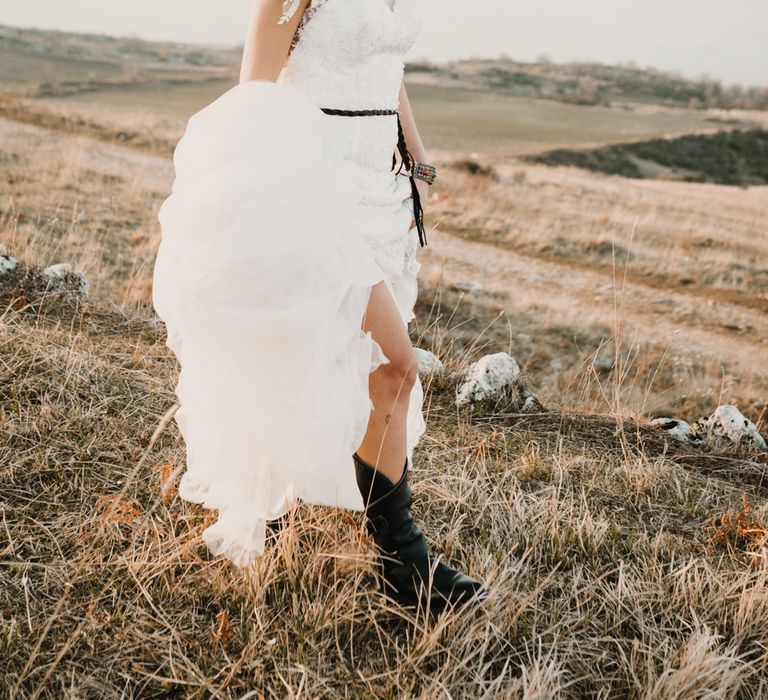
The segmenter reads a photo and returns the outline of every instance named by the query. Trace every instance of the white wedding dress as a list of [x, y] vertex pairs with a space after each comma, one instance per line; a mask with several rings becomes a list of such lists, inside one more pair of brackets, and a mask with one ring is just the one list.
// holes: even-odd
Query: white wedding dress
[[[161, 239], [154, 270], [153, 302], [181, 368], [176, 391], [180, 407], [174, 416], [186, 446], [186, 468], [179, 485], [180, 497], [218, 511], [218, 519], [202, 533], [209, 550], [244, 568], [264, 551], [266, 521], [286, 513], [296, 498], [315, 504], [363, 510], [352, 455], [362, 441], [373, 405], [368, 394], [368, 374], [387, 360], [379, 345], [361, 328], [372, 285], [385, 281], [408, 328], [417, 294], [417, 228], [410, 228], [413, 210], [409, 177], [390, 169], [398, 137], [396, 114], [354, 117], [325, 114], [321, 109], [397, 109], [405, 55], [421, 29], [422, 0], [313, 0], [301, 19], [287, 62], [277, 81], [251, 81], [237, 85], [191, 118], [173, 156], [176, 174], [171, 194], [160, 209]], [[425, 429], [420, 381], [411, 393], [407, 429], [408, 458]], [[296, 10], [299, 0], [285, 1], [283, 22]]]

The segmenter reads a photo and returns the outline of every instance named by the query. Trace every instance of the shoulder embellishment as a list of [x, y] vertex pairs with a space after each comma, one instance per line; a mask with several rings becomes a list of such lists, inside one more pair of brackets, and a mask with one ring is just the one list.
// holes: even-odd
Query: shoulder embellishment
[[295, 13], [299, 6], [301, 0], [284, 0], [282, 4], [282, 15], [279, 20], [277, 24], [283, 24], [289, 21]]
[[[278, 22], [278, 24], [283, 24], [289, 21], [294, 15], [300, 4], [301, 0], [284, 0], [282, 4], [282, 11], [283, 13]], [[307, 9], [311, 11], [318, 8], [326, 2], [326, 0], [310, 0]]]

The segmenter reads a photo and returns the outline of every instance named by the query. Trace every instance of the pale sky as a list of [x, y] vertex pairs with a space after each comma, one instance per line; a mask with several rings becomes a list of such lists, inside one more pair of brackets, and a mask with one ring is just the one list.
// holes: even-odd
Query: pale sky
[[[549, 0], [424, 0], [426, 12], [423, 30], [408, 58], [440, 60], [470, 57], [496, 57], [503, 52], [515, 59], [529, 61], [545, 53], [555, 61], [588, 60], [610, 63], [633, 61], [642, 66], [677, 71], [694, 78], [706, 75], [728, 82], [768, 86], [768, 0]], [[0, 0], [0, 24], [102, 33], [173, 41], [238, 44], [242, 42], [252, 0], [35, 0]]]

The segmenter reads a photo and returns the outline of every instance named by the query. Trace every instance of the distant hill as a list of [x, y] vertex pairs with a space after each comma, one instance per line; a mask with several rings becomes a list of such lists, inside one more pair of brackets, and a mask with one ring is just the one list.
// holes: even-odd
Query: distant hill
[[590, 170], [634, 178], [661, 178], [729, 185], [768, 185], [768, 130], [758, 129], [743, 130], [737, 129], [713, 134], [688, 135], [671, 139], [659, 138], [640, 142], [612, 145], [594, 149], [556, 149], [527, 159], [548, 165], [570, 165]]
[[[242, 47], [185, 44], [0, 26], [0, 91], [34, 97], [70, 94], [117, 84], [166, 81], [196, 81], [237, 77]], [[408, 81], [439, 86], [489, 90], [508, 95], [549, 99], [568, 103], [592, 105], [634, 102], [690, 107], [757, 109], [768, 110], [768, 88], [743, 88], [709, 80], [689, 80], [675, 74], [651, 69], [590, 63], [557, 64], [546, 61], [528, 63], [503, 58], [495, 60], [470, 59], [443, 63], [413, 62], [406, 65]]]
[[233, 76], [241, 53], [239, 48], [152, 42], [135, 39], [0, 26], [0, 91], [18, 93], [33, 97], [68, 94], [118, 84], [174, 80], [204, 80]]
[[548, 62], [532, 63], [517, 62], [510, 59], [484, 60], [471, 59], [438, 64], [426, 62], [409, 63], [406, 67], [411, 76], [419, 75], [418, 81], [446, 86], [489, 89], [510, 95], [543, 98], [578, 104], [593, 105], [621, 102], [642, 102], [691, 108], [768, 109], [768, 88], [744, 88], [738, 85], [728, 86], [714, 80], [690, 80], [676, 74], [653, 69], [644, 69], [628, 66], [613, 66], [594, 63], [580, 63], [558, 64]]

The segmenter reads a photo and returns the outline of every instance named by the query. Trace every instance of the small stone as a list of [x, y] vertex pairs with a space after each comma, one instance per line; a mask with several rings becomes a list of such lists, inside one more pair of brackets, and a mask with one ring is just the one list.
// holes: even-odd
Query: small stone
[[529, 392], [524, 394], [524, 400], [520, 410], [521, 413], [541, 413], [546, 411], [546, 409], [541, 403], [535, 394]]
[[609, 357], [605, 357], [596, 359], [593, 363], [594, 368], [602, 372], [610, 372], [614, 369], [615, 363], [614, 358]]
[[680, 442], [694, 444], [701, 444], [703, 441], [692, 434], [691, 427], [686, 421], [666, 417], [662, 417], [654, 420], [650, 423], [654, 426], [664, 431], [670, 437]]
[[42, 273], [43, 275], [52, 279], [63, 279], [67, 272], [71, 272], [72, 268], [70, 263], [58, 263], [45, 268]]
[[7, 273], [15, 269], [17, 265], [18, 261], [14, 258], [4, 254], [0, 256], [0, 275]]
[[759, 450], [768, 450], [768, 445], [765, 439], [760, 433], [754, 423], [748, 419], [734, 405], [723, 405], [718, 407], [711, 416], [696, 421], [691, 428], [692, 434], [706, 441], [709, 446], [716, 446], [726, 441], [736, 445], [751, 446]]
[[41, 274], [45, 278], [49, 279], [48, 291], [55, 292], [72, 292], [84, 296], [88, 296], [90, 289], [90, 285], [84, 274], [80, 272], [73, 273], [71, 264], [66, 262], [52, 265], [44, 269]]
[[440, 359], [433, 352], [418, 348], [414, 348], [414, 351], [417, 357], [418, 363], [418, 367], [417, 371], [419, 376], [422, 377], [432, 374], [439, 374], [443, 372], [444, 366]]
[[458, 281], [452, 284], [451, 288], [457, 291], [462, 291], [477, 294], [483, 294], [485, 291], [483, 285], [479, 282], [475, 280], [473, 281]]
[[469, 402], [476, 402], [488, 400], [495, 400], [510, 389], [516, 390], [521, 371], [517, 361], [505, 351], [485, 356], [469, 367], [465, 373], [457, 394], [456, 405], [460, 406]]

